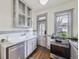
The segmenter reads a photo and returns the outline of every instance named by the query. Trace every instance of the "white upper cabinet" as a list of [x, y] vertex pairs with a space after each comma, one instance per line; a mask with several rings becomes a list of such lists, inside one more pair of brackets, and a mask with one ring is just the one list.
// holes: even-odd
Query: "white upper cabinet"
[[15, 27], [21, 27], [19, 28], [23, 27], [21, 28], [25, 27], [23, 28], [27, 27], [31, 27], [31, 22], [32, 24], [31, 19], [31, 9], [24, 0], [14, 0], [13, 3], [13, 7], [14, 11], [13, 9], [14, 13], [13, 11], [14, 18], [13, 16], [14, 20], [14, 22], [13, 22]]

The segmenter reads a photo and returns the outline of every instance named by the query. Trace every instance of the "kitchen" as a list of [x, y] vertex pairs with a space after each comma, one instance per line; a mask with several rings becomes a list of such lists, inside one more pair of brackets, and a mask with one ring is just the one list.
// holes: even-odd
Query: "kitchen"
[[[43, 47], [44, 48], [40, 48], [42, 50], [47, 49], [48, 53], [51, 53], [47, 56], [51, 55], [50, 56], [48, 59], [49, 59], [53, 57], [54, 59], [59, 58], [57, 59], [63, 59], [57, 56], [55, 57], [57, 58], [54, 58], [54, 55], [51, 56], [52, 53], [55, 53], [50, 51], [51, 50], [53, 50], [55, 44], [55, 43], [57, 44], [53, 39], [56, 39], [54, 33], [56, 34], [59, 30], [60, 29], [56, 30], [56, 29], [61, 27], [61, 25], [59, 25], [57, 26], [55, 19], [56, 21], [57, 17], [56, 19], [57, 15], [60, 19], [61, 14], [63, 14], [63, 11], [68, 13], [67, 17], [69, 15], [70, 18], [69, 18], [71, 23], [66, 23], [68, 24], [72, 24], [68, 28], [69, 33], [74, 37], [76, 37], [78, 39], [78, 19], [77, 19], [78, 17], [77, 12], [78, 14], [77, 0], [73, 1], [75, 0], [58, 0], [60, 1], [56, 0], [57, 1], [51, 0], [45, 0], [48, 2], [46, 2], [43, 0], [43, 2], [40, 0], [34, 0], [36, 1], [28, 0], [1, 0], [0, 3], [0, 59], [27, 59], [32, 53], [33, 55], [33, 51], [34, 53], [38, 47], [39, 48], [39, 46]], [[68, 46], [70, 50], [71, 51], [68, 57], [71, 59], [78, 59], [78, 41], [79, 40], [73, 41], [68, 39], [74, 39], [71, 37], [67, 39], [69, 40], [68, 41], [70, 46]], [[60, 45], [58, 41], [58, 43], [58, 46], [61, 46], [61, 42]], [[55, 49], [54, 51], [59, 51]], [[65, 20], [65, 22], [61, 21], [64, 23], [66, 22]], [[59, 38], [57, 37], [57, 39], [61, 39]], [[52, 45], [53, 47], [51, 47], [51, 43]], [[38, 58], [40, 57], [36, 58], [36, 59], [40, 59]], [[60, 40], [63, 41], [64, 43], [64, 40]], [[66, 31], [68, 30], [63, 30]], [[62, 50], [61, 47], [60, 49]], [[66, 25], [62, 25], [64, 26]], [[70, 47], [71, 45], [71, 49]], [[36, 55], [35, 57], [37, 57]], [[71, 21], [72, 20], [74, 21]], [[52, 37], [53, 35], [53, 38]], [[64, 49], [63, 50], [64, 52]]]

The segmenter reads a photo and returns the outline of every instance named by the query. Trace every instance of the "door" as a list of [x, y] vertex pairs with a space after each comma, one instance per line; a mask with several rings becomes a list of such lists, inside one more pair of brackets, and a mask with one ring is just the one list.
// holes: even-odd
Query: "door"
[[38, 45], [45, 47], [47, 47], [47, 36], [46, 38], [47, 32], [46, 34], [47, 30], [47, 21], [46, 23], [47, 18], [45, 14], [44, 16], [38, 17], [37, 25], [38, 37]]

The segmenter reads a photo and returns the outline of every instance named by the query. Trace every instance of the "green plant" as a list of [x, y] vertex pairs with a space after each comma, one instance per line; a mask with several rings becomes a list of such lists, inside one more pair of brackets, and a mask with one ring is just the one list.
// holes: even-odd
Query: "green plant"
[[59, 36], [65, 39], [68, 38], [72, 37], [71, 36], [68, 32], [61, 32], [60, 31]]

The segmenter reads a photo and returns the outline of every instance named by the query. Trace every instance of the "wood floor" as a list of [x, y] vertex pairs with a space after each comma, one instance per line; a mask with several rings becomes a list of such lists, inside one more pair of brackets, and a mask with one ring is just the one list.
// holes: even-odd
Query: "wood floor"
[[39, 47], [27, 58], [25, 59], [66, 59], [64, 58], [59, 56], [53, 55], [55, 54], [50, 54], [50, 51], [47, 49], [43, 47]]
[[32, 54], [33, 55], [31, 55], [26, 59], [50, 59], [50, 51], [47, 49], [43, 47], [40, 47], [36, 49]]

